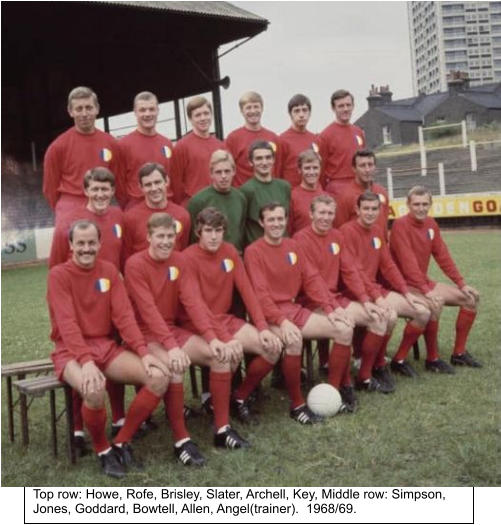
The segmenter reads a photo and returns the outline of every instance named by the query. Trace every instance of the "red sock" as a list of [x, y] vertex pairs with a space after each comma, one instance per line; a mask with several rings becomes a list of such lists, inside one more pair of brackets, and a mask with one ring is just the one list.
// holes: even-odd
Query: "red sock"
[[147, 387], [143, 386], [139, 392], [134, 398], [126, 415], [124, 424], [114, 440], [115, 444], [130, 442], [133, 436], [143, 421], [145, 421], [156, 408], [161, 399], [157, 395], [150, 391]]
[[222, 427], [229, 424], [229, 406], [231, 386], [231, 372], [216, 372], [211, 370], [209, 377], [209, 385], [214, 413], [214, 424], [216, 431]]
[[83, 402], [81, 397], [77, 390], [72, 389], [72, 405], [74, 424], [74, 431], [83, 431], [83, 422], [82, 415], [81, 411], [82, 411]]
[[319, 367], [323, 367], [327, 365], [329, 361], [329, 351], [330, 341], [327, 339], [319, 339], [321, 340], [317, 340], [317, 344], [319, 361]]
[[344, 387], [348, 387], [352, 386], [351, 373], [351, 359], [348, 359], [346, 364], [345, 367], [341, 381], [341, 386]]
[[468, 310], [464, 308], [460, 308], [456, 322], [456, 338], [453, 353], [455, 355], [463, 354], [465, 351], [466, 342], [467, 338], [476, 316], [476, 311]]
[[190, 437], [185, 425], [184, 414], [184, 390], [183, 383], [170, 383], [167, 391], [164, 397], [166, 415], [172, 428], [174, 443], [182, 439]]
[[282, 361], [282, 370], [291, 404], [291, 408], [293, 409], [305, 403], [305, 401], [301, 391], [300, 381], [301, 369], [301, 355], [295, 355], [285, 354]]
[[346, 364], [350, 362], [351, 351], [350, 346], [334, 343], [329, 360], [329, 364], [328, 383], [338, 389], [340, 388], [342, 379], [346, 371]]
[[261, 356], [256, 356], [252, 361], [248, 367], [245, 379], [235, 391], [234, 397], [239, 400], [245, 400], [256, 387], [263, 378], [273, 369], [274, 365], [266, 360]]
[[383, 335], [383, 341], [379, 350], [376, 356], [376, 358], [374, 364], [374, 368], [380, 368], [385, 366], [386, 364], [386, 356], [387, 348], [389, 341], [391, 338], [392, 333], [388, 334]]
[[83, 420], [90, 436], [94, 450], [98, 454], [104, 451], [110, 447], [109, 443], [106, 436], [106, 409], [103, 407], [96, 409], [91, 408], [84, 404], [82, 404], [81, 412]]
[[399, 362], [405, 360], [407, 356], [410, 349], [417, 340], [424, 330], [422, 328], [415, 325], [411, 322], [408, 322], [405, 328], [403, 335], [402, 340], [396, 354], [392, 359]]
[[358, 376], [358, 381], [364, 381], [368, 379], [372, 376], [372, 371], [376, 357], [385, 337], [376, 334], [370, 331], [367, 331], [364, 339], [362, 345], [361, 365]]
[[424, 336], [427, 352], [427, 361], [434, 361], [439, 358], [438, 349], [438, 338], [439, 320], [430, 320], [425, 327]]
[[124, 403], [125, 385], [121, 383], [114, 382], [107, 378], [106, 383], [106, 388], [109, 398], [112, 416], [112, 422], [114, 423], [125, 417]]
[[352, 344], [353, 346], [353, 353], [355, 358], [361, 358], [362, 354], [362, 346], [366, 333], [366, 329], [360, 326], [356, 326], [354, 332]]

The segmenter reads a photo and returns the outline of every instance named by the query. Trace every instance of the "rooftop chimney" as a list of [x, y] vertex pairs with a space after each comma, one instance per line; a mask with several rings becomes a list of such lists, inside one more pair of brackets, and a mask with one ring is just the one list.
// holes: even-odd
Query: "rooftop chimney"
[[457, 93], [465, 91], [469, 88], [469, 76], [467, 72], [450, 70], [447, 75], [447, 81], [449, 93]]
[[372, 84], [370, 90], [369, 95], [367, 98], [369, 109], [391, 103], [392, 99], [392, 93], [390, 90], [388, 85], [384, 86], [377, 87]]

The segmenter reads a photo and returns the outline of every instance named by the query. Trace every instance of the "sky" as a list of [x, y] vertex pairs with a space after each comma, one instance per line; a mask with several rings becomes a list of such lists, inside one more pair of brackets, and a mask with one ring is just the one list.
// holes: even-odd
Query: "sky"
[[[333, 120], [329, 97], [336, 89], [345, 88], [355, 95], [354, 120], [367, 110], [367, 97], [372, 84], [378, 86], [388, 84], [396, 99], [413, 96], [406, 2], [339, 2], [335, 1], [315, 2], [231, 2], [242, 8], [267, 19], [270, 23], [267, 30], [221, 58], [220, 63], [221, 78], [228, 75], [232, 81], [228, 90], [221, 89], [224, 135], [243, 124], [238, 105], [238, 99], [245, 92], [251, 90], [259, 92], [264, 98], [263, 125], [279, 134], [290, 126], [286, 103], [295, 93], [303, 93], [312, 100], [312, 116], [309, 128], [318, 133]], [[134, 124], [132, 114], [111, 119], [111, 127]], [[160, 123], [157, 130], [171, 138], [175, 137], [174, 125]], [[173, 115], [172, 104], [162, 106], [160, 118], [165, 119]], [[219, 49], [221, 54], [238, 42], [234, 42]], [[132, 131], [133, 127], [119, 132], [124, 134]]]

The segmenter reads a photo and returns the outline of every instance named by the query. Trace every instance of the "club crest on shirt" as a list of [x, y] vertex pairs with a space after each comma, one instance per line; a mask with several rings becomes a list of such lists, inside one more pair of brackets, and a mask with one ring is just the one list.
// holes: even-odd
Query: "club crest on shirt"
[[234, 268], [234, 263], [232, 259], [226, 258], [222, 260], [221, 265], [221, 269], [226, 273], [230, 273]]
[[427, 233], [428, 239], [433, 240], [435, 236], [435, 233], [433, 229], [431, 228], [430, 227], [427, 231]]
[[374, 249], [378, 250], [381, 248], [382, 244], [381, 239], [378, 237], [376, 236], [372, 238], [372, 245]]
[[379, 200], [381, 204], [385, 204], [386, 203], [386, 199], [384, 195], [381, 193], [376, 194], [378, 195]]
[[183, 226], [181, 222], [177, 220], [174, 221], [175, 225], [175, 230], [176, 234], [180, 234], [183, 229]]
[[334, 243], [330, 243], [329, 247], [329, 251], [334, 255], [338, 255], [340, 251], [340, 247], [338, 243], [332, 242]]
[[120, 224], [114, 224], [112, 230], [116, 238], [122, 238], [122, 228]]
[[162, 153], [164, 156], [165, 157], [169, 159], [172, 155], [172, 151], [170, 147], [166, 145], [162, 146]]
[[106, 148], [104, 148], [100, 150], [99, 155], [100, 159], [105, 162], [107, 162], [111, 161], [113, 154], [112, 156], [112, 151]]
[[109, 291], [111, 286], [110, 280], [106, 278], [99, 278], [95, 283], [95, 289], [101, 293], [105, 293]]
[[355, 135], [355, 140], [356, 144], [360, 147], [362, 147], [364, 144], [363, 138], [359, 135]]
[[288, 252], [286, 258], [287, 256], [287, 262], [292, 266], [296, 264], [298, 259], [297, 256], [298, 255], [294, 252]]
[[175, 266], [171, 266], [169, 267], [168, 267], [166, 272], [167, 274], [167, 279], [170, 281], [176, 281], [178, 278], [180, 273], [178, 268]]
[[275, 143], [276, 142], [270, 141], [268, 141], [268, 143], [271, 147], [273, 149], [274, 153], [276, 153], [277, 147]]

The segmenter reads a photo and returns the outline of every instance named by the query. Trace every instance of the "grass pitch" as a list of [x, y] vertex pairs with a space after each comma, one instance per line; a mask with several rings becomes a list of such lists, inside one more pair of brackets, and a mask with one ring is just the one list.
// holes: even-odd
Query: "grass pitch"
[[[30, 411], [30, 446], [25, 450], [20, 443], [19, 419], [16, 413], [16, 442], [12, 444], [8, 441], [5, 399], [2, 405], [2, 486], [13, 486], [232, 486], [492, 486], [501, 484], [500, 357], [501, 232], [497, 231], [448, 233], [444, 236], [457, 263], [468, 283], [478, 288], [482, 295], [480, 312], [469, 339], [469, 350], [485, 364], [483, 369], [458, 369], [454, 376], [435, 375], [424, 371], [423, 358], [415, 365], [421, 376], [415, 381], [397, 377], [397, 390], [393, 395], [359, 394], [360, 408], [355, 415], [338, 415], [319, 425], [305, 428], [289, 419], [286, 392], [271, 389], [265, 380], [265, 392], [271, 397], [261, 407], [260, 424], [252, 427], [235, 426], [252, 442], [252, 448], [246, 451], [228, 452], [213, 448], [209, 420], [203, 416], [188, 423], [192, 436], [208, 459], [208, 465], [202, 469], [187, 468], [173, 460], [171, 435], [160, 406], [154, 416], [161, 428], [135, 444], [136, 452], [145, 460], [146, 472], [129, 474], [122, 482], [102, 476], [94, 456], [83, 457], [75, 466], [69, 464], [64, 453], [65, 442], [60, 443], [60, 457], [54, 461], [49, 446], [48, 398], [35, 399]], [[46, 267], [33, 267], [2, 272], [2, 363], [47, 357], [51, 350], [48, 317], [45, 302]], [[447, 360], [453, 345], [456, 308], [446, 308], [442, 317], [440, 335], [441, 356]], [[404, 322], [400, 321], [389, 347], [389, 356], [394, 355]], [[190, 399], [190, 389], [186, 383], [187, 403], [197, 405], [199, 401]], [[434, 265], [431, 274], [436, 278], [445, 279]], [[60, 438], [64, 428], [60, 425]]]

